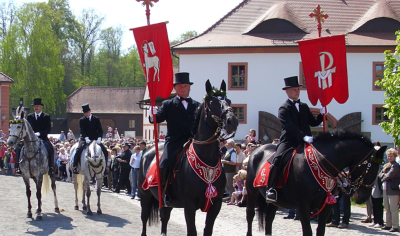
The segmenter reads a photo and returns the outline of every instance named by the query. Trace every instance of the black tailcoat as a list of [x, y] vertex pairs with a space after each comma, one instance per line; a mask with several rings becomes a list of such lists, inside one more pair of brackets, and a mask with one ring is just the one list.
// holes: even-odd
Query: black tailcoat
[[80, 133], [81, 133], [83, 141], [86, 137], [89, 137], [90, 140], [97, 140], [98, 138], [103, 136], [103, 132], [99, 118], [93, 115], [92, 114], [91, 120], [90, 120], [84, 116], [79, 120]]
[[39, 137], [43, 140], [47, 141], [48, 139], [47, 135], [50, 133], [51, 129], [51, 122], [50, 115], [42, 112], [36, 121], [35, 114], [36, 113], [32, 113], [27, 116], [27, 119], [31, 126], [34, 132], [40, 132], [40, 136]]
[[280, 155], [285, 150], [292, 147], [295, 148], [302, 144], [304, 136], [311, 136], [310, 126], [318, 126], [323, 120], [322, 113], [315, 116], [312, 114], [307, 104], [300, 102], [299, 107], [299, 112], [296, 107], [296, 106], [292, 101], [288, 99], [285, 103], [283, 103], [279, 109], [278, 113], [278, 117], [282, 125], [282, 129], [279, 143], [277, 149], [276, 155]]
[[192, 126], [194, 125], [195, 117], [195, 112], [200, 103], [192, 99], [188, 103], [187, 110], [183, 105], [178, 96], [174, 97], [174, 98], [164, 101], [161, 106], [156, 115], [157, 123], [165, 121], [167, 122], [167, 132], [165, 140], [164, 152], [160, 163], [160, 168], [173, 167], [175, 164], [175, 157], [178, 151], [183, 145], [192, 135]]

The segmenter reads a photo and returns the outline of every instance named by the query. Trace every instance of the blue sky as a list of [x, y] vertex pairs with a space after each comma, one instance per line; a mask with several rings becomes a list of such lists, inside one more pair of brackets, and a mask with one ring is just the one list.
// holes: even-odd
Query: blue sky
[[[151, 23], [156, 23], [168, 21], [167, 28], [170, 40], [176, 39], [184, 32], [192, 30], [202, 33], [235, 7], [243, 0], [177, 0], [159, 0], [151, 9], [151, 14], [150, 19]], [[111, 1], [99, 0], [69, 0], [70, 6], [75, 15], [79, 15], [84, 8], [93, 8], [99, 13], [104, 15], [106, 19], [103, 28], [120, 25], [124, 31], [123, 42], [123, 50], [134, 44], [134, 40], [133, 35], [129, 29], [146, 25], [145, 7], [140, 3], [135, 0], [115, 0]], [[26, 2], [45, 2], [42, 0], [13, 0], [19, 6]]]

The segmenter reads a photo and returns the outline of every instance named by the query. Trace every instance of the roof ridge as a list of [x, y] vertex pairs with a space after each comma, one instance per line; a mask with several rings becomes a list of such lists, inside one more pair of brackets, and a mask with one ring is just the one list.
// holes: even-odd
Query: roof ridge
[[4, 73], [0, 71], [0, 75], [1, 74], [5, 77], [11, 81], [9, 82], [15, 82], [14, 79], [13, 79]]
[[204, 35], [209, 32], [213, 29], [225, 19], [238, 9], [242, 7], [250, 1], [253, 1], [251, 0], [243, 0], [243, 2], [239, 3], [239, 5], [234, 8], [225, 15], [219, 20], [210, 27], [207, 29], [202, 33], [196, 36], [184, 41], [174, 45], [171, 47], [173, 48], [182, 44], [188, 42], [197, 38], [203, 35]]

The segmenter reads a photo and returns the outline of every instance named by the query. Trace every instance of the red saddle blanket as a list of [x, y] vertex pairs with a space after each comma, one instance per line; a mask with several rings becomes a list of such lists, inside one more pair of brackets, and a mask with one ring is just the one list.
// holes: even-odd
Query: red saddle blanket
[[[147, 190], [151, 187], [157, 187], [158, 185], [159, 179], [156, 162], [155, 159], [154, 160], [151, 164], [150, 168], [146, 176], [146, 178], [142, 185], [143, 190]], [[159, 155], [159, 160], [160, 160], [162, 155], [163, 154]]]
[[[256, 187], [266, 187], [268, 183], [268, 179], [271, 165], [267, 160], [260, 170], [257, 174], [255, 180], [254, 178], [253, 186]], [[290, 158], [288, 163], [285, 168], [284, 175], [284, 180], [286, 184], [289, 175], [289, 171], [293, 158], [296, 153], [297, 148], [296, 150], [294, 150]], [[277, 183], [276, 188], [282, 188], [282, 185], [280, 179], [278, 179]], [[275, 154], [275, 152], [274, 152], [266, 159], [268, 160], [271, 156]]]

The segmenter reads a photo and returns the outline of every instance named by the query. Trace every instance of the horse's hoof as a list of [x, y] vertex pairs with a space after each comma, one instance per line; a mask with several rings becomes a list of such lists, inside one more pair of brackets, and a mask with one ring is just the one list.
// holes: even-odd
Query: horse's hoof
[[42, 216], [37, 216], [36, 219], [36, 221], [41, 221], [42, 220]]
[[88, 211], [87, 214], [87, 215], [92, 216], [93, 215], [92, 211]]
[[79, 210], [79, 206], [75, 206], [74, 208], [75, 210]]
[[100, 210], [98, 210], [97, 213], [98, 215], [102, 215], [102, 211]]
[[82, 209], [85, 211], [87, 211], [87, 207], [85, 206], [84, 205]]
[[55, 208], [55, 212], [57, 213], [61, 213], [60, 212], [59, 208]]
[[27, 218], [32, 218], [32, 213], [28, 213], [27, 216]]

